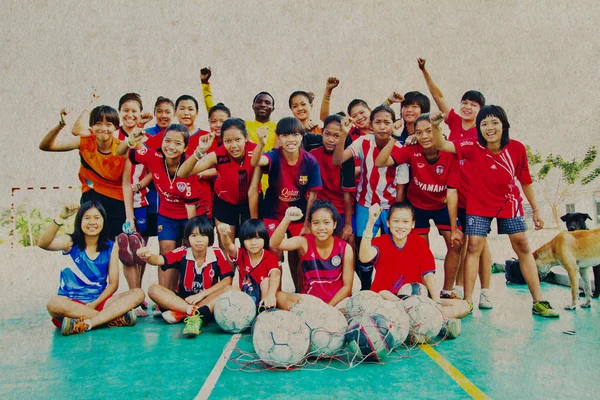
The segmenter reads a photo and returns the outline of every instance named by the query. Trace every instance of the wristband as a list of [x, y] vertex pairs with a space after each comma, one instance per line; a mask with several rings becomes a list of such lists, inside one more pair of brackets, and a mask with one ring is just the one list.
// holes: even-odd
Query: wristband
[[53, 223], [60, 227], [64, 225], [65, 221], [62, 217], [58, 216], [57, 217], [53, 219]]
[[398, 141], [402, 140], [401, 139], [401, 135], [396, 135], [392, 134], [391, 137]]
[[142, 187], [140, 183], [137, 183], [136, 186], [139, 192], [140, 190], [141, 192]]
[[194, 152], [194, 156], [198, 162], [199, 161], [203, 158], [206, 154], [199, 151], [198, 147]]
[[62, 119], [60, 120], [59, 121], [59, 125], [61, 128], [65, 126], [66, 126], [66, 121], [65, 123]]
[[373, 239], [372, 233], [370, 232], [364, 231], [362, 237], [364, 239]]
[[130, 140], [130, 138], [129, 136], [126, 140], [126, 143], [128, 147], [132, 149], [136, 147], [138, 145], [136, 144], [132, 144]]

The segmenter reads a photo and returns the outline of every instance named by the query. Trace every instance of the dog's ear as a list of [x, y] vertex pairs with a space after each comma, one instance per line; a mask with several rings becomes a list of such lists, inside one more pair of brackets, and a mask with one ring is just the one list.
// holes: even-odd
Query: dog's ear
[[563, 222], [567, 222], [569, 214], [566, 214], [562, 216], [561, 219]]
[[592, 219], [589, 214], [585, 213], [583, 214], [586, 218], [585, 217], [584, 221], [588, 219], [592, 220]]

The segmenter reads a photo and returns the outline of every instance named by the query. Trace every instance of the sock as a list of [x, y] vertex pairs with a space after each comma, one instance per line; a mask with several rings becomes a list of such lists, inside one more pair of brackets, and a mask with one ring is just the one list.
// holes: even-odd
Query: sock
[[197, 309], [197, 307], [192, 305], [189, 305], [186, 310], [186, 314], [189, 316], [190, 316], [194, 315]]
[[87, 326], [86, 332], [87, 331], [88, 331], [92, 329], [92, 323], [90, 319], [86, 319], [83, 321]]
[[490, 289], [488, 288], [486, 289], [482, 288], [481, 291], [482, 296], [484, 294], [489, 294]]
[[370, 290], [371, 284], [372, 283], [373, 265], [372, 263], [363, 263], [358, 260], [356, 270], [358, 275], [361, 282], [361, 290]]
[[440, 291], [443, 292], [441, 293], [445, 295], [449, 295], [453, 292], [452, 291], [444, 290]]
[[199, 308], [198, 311], [202, 317], [203, 323], [207, 323], [213, 320], [213, 315], [208, 306], [203, 306]]

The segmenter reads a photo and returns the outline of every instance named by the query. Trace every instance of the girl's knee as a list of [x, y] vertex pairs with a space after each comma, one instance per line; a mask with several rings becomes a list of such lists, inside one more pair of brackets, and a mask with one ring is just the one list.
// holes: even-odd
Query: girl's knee
[[154, 301], [161, 291], [162, 291], [163, 287], [157, 284], [152, 284], [148, 289], [148, 296]]

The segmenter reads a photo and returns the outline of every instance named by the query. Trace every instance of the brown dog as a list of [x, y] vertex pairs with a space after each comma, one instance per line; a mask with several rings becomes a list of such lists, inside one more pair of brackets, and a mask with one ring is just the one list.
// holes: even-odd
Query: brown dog
[[574, 310], [576, 307], [576, 303], [578, 292], [578, 273], [579, 271], [584, 282], [585, 302], [580, 305], [583, 308], [588, 308], [592, 299], [591, 284], [592, 277], [590, 268], [600, 263], [600, 229], [584, 230], [569, 232], [561, 232], [549, 242], [542, 246], [533, 253], [540, 275], [544, 276], [553, 266], [562, 265], [568, 273], [571, 286], [572, 300], [571, 304], [564, 308], [568, 310]]

